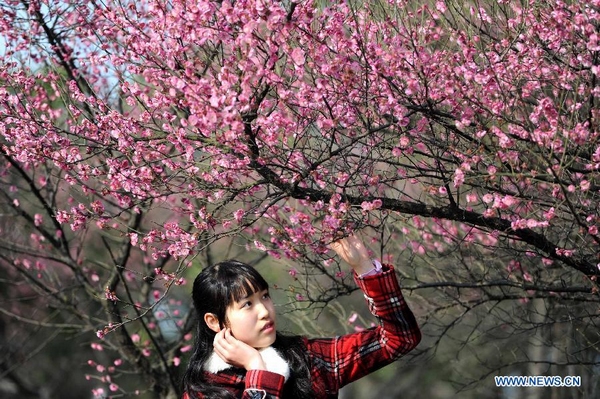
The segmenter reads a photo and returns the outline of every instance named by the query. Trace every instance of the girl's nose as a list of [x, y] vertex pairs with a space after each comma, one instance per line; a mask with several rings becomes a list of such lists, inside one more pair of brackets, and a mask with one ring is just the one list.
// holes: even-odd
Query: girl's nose
[[264, 304], [258, 304], [257, 307], [258, 314], [261, 319], [269, 317], [269, 311], [268, 307]]

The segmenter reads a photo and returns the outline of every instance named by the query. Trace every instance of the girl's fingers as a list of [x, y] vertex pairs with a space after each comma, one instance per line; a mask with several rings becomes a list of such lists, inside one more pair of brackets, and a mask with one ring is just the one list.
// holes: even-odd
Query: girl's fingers
[[212, 345], [216, 347], [218, 345], [222, 351], [231, 351], [235, 349], [236, 339], [232, 336], [230, 328], [226, 328], [217, 333], [214, 341]]
[[223, 338], [225, 342], [229, 345], [231, 345], [234, 343], [230, 328], [225, 328], [224, 331]]
[[225, 345], [227, 345], [227, 342], [225, 336], [225, 330], [221, 330], [216, 334], [213, 342], [213, 346], [215, 347], [224, 348]]
[[233, 336], [230, 329], [226, 328], [218, 332], [215, 337], [213, 344], [213, 349], [216, 354], [222, 359], [226, 362], [230, 364], [238, 364], [235, 360], [239, 353], [238, 341]]

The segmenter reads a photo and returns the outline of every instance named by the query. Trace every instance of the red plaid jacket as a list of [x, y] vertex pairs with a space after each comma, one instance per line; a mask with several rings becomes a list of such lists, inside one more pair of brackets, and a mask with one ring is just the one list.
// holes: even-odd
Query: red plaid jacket
[[[417, 346], [421, 337], [420, 331], [415, 319], [404, 299], [392, 267], [384, 266], [382, 273], [361, 278], [355, 275], [355, 281], [364, 293], [371, 313], [379, 319], [379, 326], [355, 333], [333, 338], [319, 339], [305, 339], [305, 344], [310, 355], [312, 367], [311, 376], [315, 399], [329, 399], [338, 398], [338, 391], [344, 386], [382, 367], [391, 363]], [[264, 370], [249, 370], [235, 369], [233, 373], [210, 374], [209, 378], [214, 384], [224, 386], [233, 392], [238, 399], [286, 399], [281, 397], [284, 384], [284, 376]], [[185, 393], [183, 399], [190, 399]]]

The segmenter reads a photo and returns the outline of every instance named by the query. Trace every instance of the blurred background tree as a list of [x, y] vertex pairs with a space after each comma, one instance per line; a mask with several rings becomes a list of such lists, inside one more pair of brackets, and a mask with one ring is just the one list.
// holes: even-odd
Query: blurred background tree
[[[360, 231], [379, 259], [396, 265], [409, 301], [422, 326], [425, 340], [410, 356], [343, 391], [343, 397], [419, 397], [446, 398], [595, 397], [598, 393], [598, 210], [600, 154], [597, 99], [599, 6], [597, 1], [407, 1], [333, 2], [247, 0], [243, 1], [4, 1], [0, 6], [3, 61], [0, 65], [0, 229], [0, 293], [3, 305], [0, 314], [0, 392], [7, 397], [118, 397], [177, 398], [181, 395], [179, 381], [193, 337], [194, 315], [190, 312], [189, 283], [203, 266], [234, 256], [259, 267], [276, 287], [287, 330], [314, 335], [332, 335], [367, 327], [371, 322], [350, 277], [325, 246], [338, 235]], [[581, 375], [583, 385], [575, 388], [501, 389], [494, 386], [493, 375]]]

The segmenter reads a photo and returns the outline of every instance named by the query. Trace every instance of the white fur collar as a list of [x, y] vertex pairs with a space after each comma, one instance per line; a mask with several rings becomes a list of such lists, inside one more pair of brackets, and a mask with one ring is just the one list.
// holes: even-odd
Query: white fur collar
[[[258, 350], [265, 364], [267, 371], [273, 372], [284, 376], [286, 382], [290, 375], [290, 371], [289, 366], [283, 357], [279, 353], [276, 349], [269, 347]], [[213, 352], [207, 361], [204, 365], [204, 370], [215, 374], [223, 370], [233, 367], [233, 366], [226, 362], [214, 352]]]

